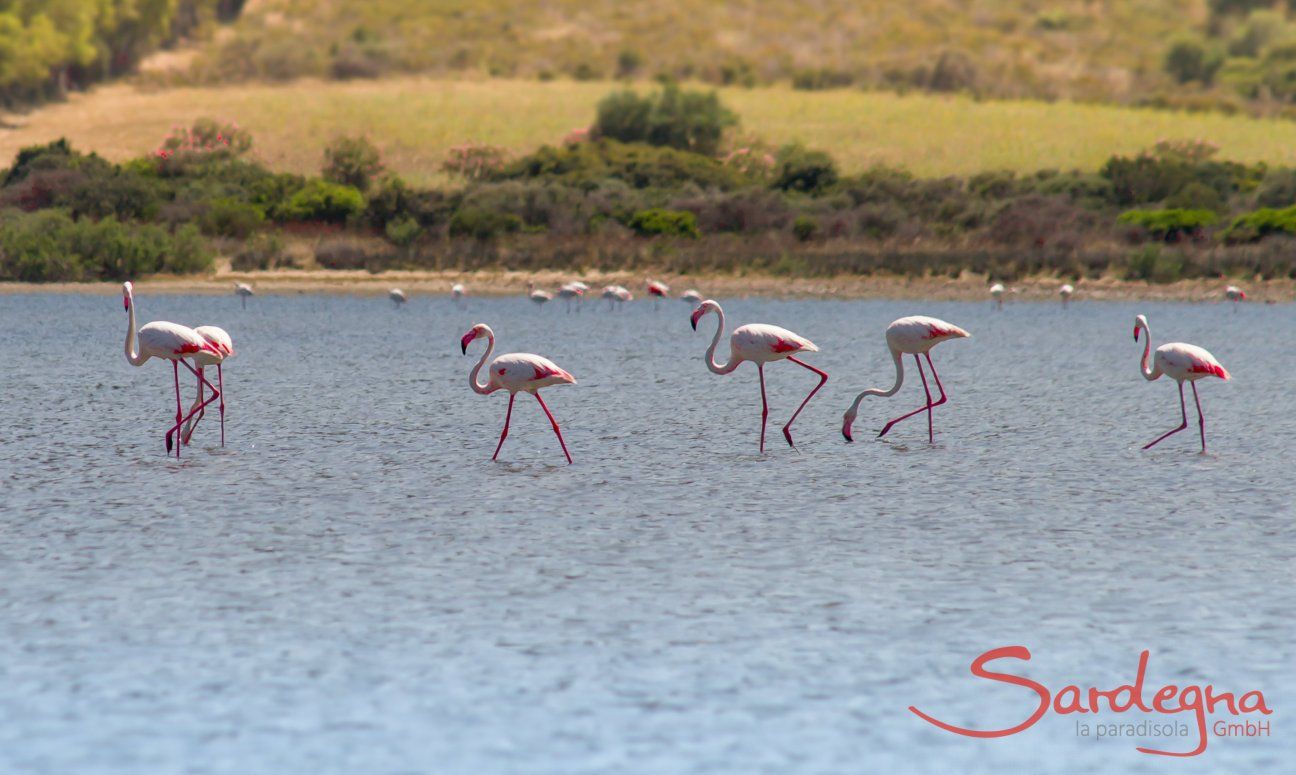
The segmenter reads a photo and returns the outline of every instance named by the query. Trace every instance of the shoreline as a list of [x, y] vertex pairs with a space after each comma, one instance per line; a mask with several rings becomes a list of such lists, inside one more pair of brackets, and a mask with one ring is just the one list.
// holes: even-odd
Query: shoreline
[[[843, 299], [900, 299], [946, 301], [988, 300], [988, 281], [979, 275], [966, 274], [958, 278], [844, 275], [831, 277], [797, 278], [768, 275], [672, 275], [667, 273], [595, 272], [591, 273], [498, 271], [455, 272], [441, 271], [388, 271], [376, 274], [360, 270], [273, 270], [245, 272], [221, 271], [205, 276], [154, 276], [135, 281], [137, 292], [148, 293], [213, 295], [232, 294], [233, 282], [247, 282], [263, 295], [322, 294], [383, 295], [396, 286], [412, 296], [445, 296], [453, 283], [464, 283], [470, 296], [499, 296], [524, 295], [529, 281], [543, 289], [555, 290], [562, 284], [579, 278], [590, 286], [589, 300], [598, 299], [602, 285], [623, 284], [642, 300], [647, 275], [671, 286], [673, 296], [695, 286], [704, 296]], [[1223, 288], [1231, 282], [1243, 287], [1251, 303], [1285, 303], [1296, 301], [1296, 281], [1288, 279], [1248, 282], [1217, 279], [1180, 281], [1162, 285], [1111, 278], [1071, 281], [1076, 290], [1074, 300], [1109, 301], [1224, 301]], [[121, 291], [119, 282], [67, 283], [30, 283], [2, 282], [0, 295], [51, 293], [107, 295]], [[1056, 301], [1058, 287], [1068, 280], [1041, 276], [1007, 284], [1011, 290], [1004, 300]]]

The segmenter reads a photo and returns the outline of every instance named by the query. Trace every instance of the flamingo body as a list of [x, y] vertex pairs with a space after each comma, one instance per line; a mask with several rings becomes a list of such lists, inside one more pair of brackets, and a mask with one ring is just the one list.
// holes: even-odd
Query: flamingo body
[[388, 298], [398, 307], [404, 304], [408, 301], [406, 294], [400, 288], [394, 288], [389, 291]]
[[819, 348], [809, 340], [787, 329], [767, 324], [747, 324], [735, 329], [731, 335], [730, 342], [732, 357], [739, 361], [745, 360], [757, 363], [767, 363], [787, 358], [800, 352], [818, 352]]
[[669, 296], [670, 289], [668, 285], [659, 281], [649, 280], [646, 284], [647, 291], [650, 296], [665, 298]]
[[688, 289], [681, 294], [680, 299], [683, 301], [695, 304], [700, 303], [704, 297], [695, 289]]
[[1060, 287], [1058, 292], [1064, 306], [1067, 304], [1074, 293], [1074, 287], [1070, 284], [1065, 284]]
[[[1161, 345], [1151, 352], [1151, 336], [1146, 316], [1140, 315], [1135, 318], [1134, 339], [1138, 342], [1141, 330], [1146, 336], [1144, 350], [1140, 364], [1140, 371], [1146, 380], [1154, 381], [1165, 375], [1177, 381], [1181, 405], [1182, 424], [1145, 445], [1143, 449], [1148, 449], [1170, 436], [1187, 428], [1186, 402], [1183, 391], [1183, 383], [1188, 382], [1193, 392], [1199, 419], [1199, 429], [1202, 453], [1206, 452], [1204, 429], [1204, 418], [1195, 382], [1206, 377], [1215, 377], [1227, 381], [1231, 379], [1230, 373], [1210, 352], [1196, 345], [1176, 342]], [[1152, 362], [1149, 367], [1149, 354]]]

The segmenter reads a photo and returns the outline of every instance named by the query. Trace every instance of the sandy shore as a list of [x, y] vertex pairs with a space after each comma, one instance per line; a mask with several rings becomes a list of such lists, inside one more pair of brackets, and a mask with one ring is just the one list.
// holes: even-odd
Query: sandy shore
[[[591, 285], [590, 295], [596, 298], [602, 285], [621, 283], [641, 298], [646, 277], [637, 273], [587, 273], [578, 278], [566, 273], [489, 271], [471, 273], [453, 272], [397, 271], [374, 274], [362, 271], [279, 270], [264, 272], [219, 272], [199, 277], [154, 276], [135, 283], [140, 293], [231, 294], [234, 281], [251, 283], [259, 294], [323, 293], [380, 295], [397, 286], [410, 295], [446, 296], [452, 283], [463, 283], [472, 296], [501, 296], [525, 293], [528, 281], [550, 290], [577, 278]], [[988, 298], [985, 277], [970, 274], [959, 278], [925, 278], [844, 276], [827, 278], [794, 278], [759, 275], [675, 276], [654, 273], [653, 278], [668, 283], [676, 294], [690, 287], [716, 297], [887, 298], [941, 300], [978, 300]], [[1159, 285], [1113, 279], [1076, 281], [1077, 300], [1139, 300], [1222, 301], [1225, 280], [1198, 280]], [[74, 293], [107, 294], [120, 292], [118, 283], [0, 283], [0, 294], [37, 293]], [[1296, 282], [1289, 279], [1240, 284], [1254, 302], [1274, 303], [1296, 301]], [[1054, 300], [1062, 281], [1052, 277], [1014, 282], [1009, 299]]]

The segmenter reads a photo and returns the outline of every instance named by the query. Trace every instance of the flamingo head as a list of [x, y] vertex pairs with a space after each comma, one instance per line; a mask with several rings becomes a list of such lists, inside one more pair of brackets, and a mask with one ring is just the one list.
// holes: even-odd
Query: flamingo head
[[130, 281], [123, 282], [123, 306], [125, 310], [129, 310], [133, 292], [133, 285]]
[[691, 327], [696, 330], [698, 322], [706, 313], [719, 311], [719, 305], [713, 300], [707, 299], [698, 304], [690, 316]]
[[852, 430], [852, 426], [856, 418], [856, 414], [849, 409], [845, 414], [843, 419], [842, 434], [847, 443], [853, 442]]
[[484, 336], [489, 336], [492, 330], [484, 324], [479, 323], [473, 326], [461, 339], [461, 351], [466, 355], [467, 346], [473, 341]]
[[1147, 318], [1143, 315], [1139, 314], [1136, 318], [1134, 330], [1134, 341], [1138, 343], [1139, 337], [1140, 329], [1147, 327], [1148, 323]]

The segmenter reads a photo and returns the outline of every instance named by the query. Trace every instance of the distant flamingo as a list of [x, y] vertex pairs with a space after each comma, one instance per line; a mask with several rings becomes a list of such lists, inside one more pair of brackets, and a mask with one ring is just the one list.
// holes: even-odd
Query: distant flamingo
[[615, 309], [619, 310], [625, 302], [632, 301], [634, 297], [630, 291], [622, 286], [618, 285], [610, 285], [604, 287], [601, 297], [609, 302], [609, 310]]
[[528, 282], [528, 298], [539, 306], [542, 306], [553, 298], [553, 294], [546, 291], [536, 289], [533, 283]]
[[762, 419], [760, 450], [763, 454], [768, 411], [763, 368], [766, 363], [786, 359], [819, 375], [821, 380], [810, 392], [782, 429], [787, 443], [795, 448], [789, 428], [811, 399], [822, 387], [829, 377], [826, 373], [794, 357], [799, 352], [818, 352], [818, 347], [808, 340], [784, 328], [766, 324], [748, 324], [735, 329], [730, 338], [731, 354], [726, 364], [719, 364], [715, 359], [715, 352], [725, 327], [725, 315], [719, 304], [712, 300], [704, 300], [691, 314], [691, 326], [696, 331], [698, 322], [704, 315], [713, 312], [719, 317], [717, 329], [712, 341], [705, 354], [706, 365], [712, 372], [722, 375], [732, 372], [744, 361], [751, 361], [757, 366], [761, 390], [762, 406]]
[[574, 282], [563, 285], [559, 290], [557, 296], [563, 299], [567, 313], [571, 313], [571, 305], [574, 300], [577, 304], [577, 308], [578, 314], [580, 309], [579, 304], [588, 286], [583, 283], [578, 282]]
[[1204, 418], [1195, 383], [1199, 379], [1212, 376], [1228, 381], [1232, 376], [1207, 350], [1194, 345], [1183, 343], [1168, 343], [1156, 348], [1152, 367], [1147, 366], [1151, 347], [1151, 338], [1147, 318], [1143, 315], [1137, 315], [1133, 338], [1138, 341], [1141, 328], [1147, 337], [1139, 369], [1147, 381], [1154, 381], [1164, 373], [1177, 381], [1180, 396], [1182, 421], [1181, 425], [1145, 445], [1142, 449], [1148, 449], [1170, 436], [1187, 428], [1186, 407], [1182, 384], [1187, 381], [1191, 384], [1199, 418], [1202, 453], [1206, 451], [1204, 431]]
[[460, 283], [454, 283], [451, 288], [451, 294], [452, 300], [457, 306], [462, 307], [466, 302], [467, 291], [464, 285]]
[[658, 308], [659, 301], [660, 299], [669, 297], [670, 289], [667, 285], [661, 282], [650, 279], [646, 281], [646, 287], [648, 295], [654, 298], [654, 311]]
[[474, 366], [469, 375], [470, 385], [476, 393], [487, 395], [501, 389], [509, 391], [509, 401], [504, 426], [492, 460], [496, 460], [503, 443], [508, 434], [514, 400], [517, 392], [524, 391], [534, 396], [548, 417], [569, 464], [573, 462], [564, 441], [558, 423], [537, 391], [542, 388], [560, 384], [575, 384], [577, 379], [548, 359], [538, 355], [526, 353], [511, 353], [498, 356], [489, 364], [487, 381], [483, 384], [478, 383], [477, 376], [494, 350], [495, 340], [493, 330], [485, 324], [476, 324], [461, 338], [461, 350], [465, 355], [467, 346], [476, 339], [484, 337], [488, 339], [488, 345], [479, 362]]
[[192, 435], [205, 413], [205, 407], [209, 402], [203, 401], [205, 379], [204, 374], [206, 366], [215, 365], [218, 371], [218, 384], [215, 397], [219, 398], [219, 405], [221, 432], [221, 447], [225, 446], [225, 400], [223, 386], [223, 360], [234, 355], [232, 338], [225, 330], [215, 326], [199, 326], [193, 330], [214, 346], [219, 354], [204, 350], [194, 355], [193, 360], [197, 368], [198, 381], [196, 399], [190, 409], [181, 438], [183, 444], [189, 444]]
[[248, 297], [255, 295], [255, 292], [250, 284], [239, 282], [235, 282], [234, 285], [235, 292], [241, 299], [242, 306], [245, 310]]
[[[176, 423], [165, 434], [166, 449], [168, 453], [172, 451], [172, 435], [178, 433], [184, 421], [182, 413], [178, 369], [181, 364], [205, 382], [202, 374], [183, 359], [205, 351], [219, 355], [219, 350], [191, 328], [174, 323], [163, 321], [148, 322], [136, 332], [132, 282], [124, 282], [123, 287], [123, 297], [124, 307], [128, 313], [128, 329], [125, 341], [125, 356], [132, 366], [141, 366], [152, 357], [171, 361], [173, 365], [176, 400]], [[214, 386], [208, 381], [207, 385], [215, 394], [207, 403], [218, 395]], [[175, 445], [176, 456], [180, 457], [180, 443]]]
[[[877, 388], [861, 392], [844, 415], [842, 433], [848, 443], [853, 441], [851, 428], [857, 416], [859, 407], [864, 397], [873, 395], [889, 397], [895, 395], [902, 386], [904, 374], [902, 357], [905, 353], [913, 355], [926, 395], [926, 404], [918, 409], [889, 421], [878, 434], [878, 438], [884, 436], [897, 423], [926, 410], [928, 417], [929, 443], [934, 443], [932, 409], [947, 402], [947, 397], [930, 357], [930, 351], [935, 345], [951, 339], [969, 337], [969, 333], [957, 326], [935, 318], [924, 316], [912, 316], [895, 320], [886, 328], [885, 337], [895, 365], [896, 377], [894, 385], [888, 390]], [[920, 353], [925, 357], [940, 392], [940, 399], [934, 403], [919, 358]]]
[[1070, 300], [1074, 292], [1074, 287], [1070, 284], [1064, 284], [1059, 289], [1059, 295], [1064, 307], [1068, 306]]
[[1002, 309], [1003, 303], [1003, 296], [1006, 289], [1002, 283], [995, 283], [989, 287], [989, 292], [996, 304], [997, 309]]
[[694, 304], [695, 306], [700, 303], [704, 298], [697, 289], [688, 289], [683, 292], [680, 297], [682, 301]]
[[1233, 303], [1233, 308], [1236, 313], [1238, 302], [1245, 301], [1247, 297], [1245, 292], [1236, 286], [1230, 285], [1225, 288], [1225, 296], [1227, 300]]
[[389, 290], [388, 297], [393, 303], [396, 308], [399, 308], [405, 304], [408, 300], [406, 295], [399, 287]]

